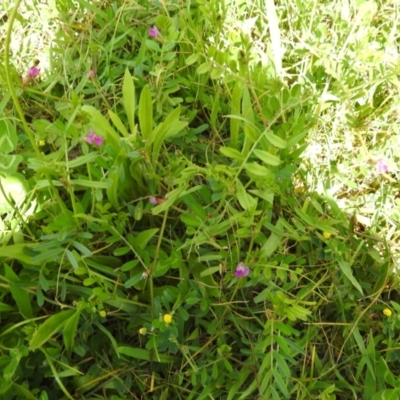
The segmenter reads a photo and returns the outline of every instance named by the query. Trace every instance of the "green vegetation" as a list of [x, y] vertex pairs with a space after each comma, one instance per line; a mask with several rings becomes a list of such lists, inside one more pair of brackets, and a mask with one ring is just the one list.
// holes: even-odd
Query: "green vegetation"
[[383, 0], [325, 1], [162, 0], [156, 1], [27, 0], [1, 3], [0, 125], [0, 399], [64, 400], [287, 399], [398, 399], [400, 395], [400, 309], [398, 269], [400, 204], [397, 165], [400, 159], [399, 66], [398, 34], [400, 26], [398, 3]]

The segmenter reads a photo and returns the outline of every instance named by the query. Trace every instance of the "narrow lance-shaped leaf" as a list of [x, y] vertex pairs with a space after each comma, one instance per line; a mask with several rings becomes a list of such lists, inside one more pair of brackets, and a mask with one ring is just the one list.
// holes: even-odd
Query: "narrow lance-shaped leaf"
[[278, 166], [281, 162], [280, 158], [266, 151], [256, 149], [255, 151], [254, 149], [254, 153], [260, 160], [269, 165], [276, 166]]
[[287, 146], [287, 142], [283, 139], [273, 133], [269, 130], [265, 130], [263, 134], [270, 143], [274, 146], [281, 149], [285, 149]]
[[240, 180], [236, 179], [236, 192], [237, 198], [241, 206], [244, 210], [250, 210], [254, 208], [255, 208], [256, 204], [257, 204], [257, 200], [255, 199], [247, 193]]
[[135, 130], [134, 126], [135, 106], [135, 93], [134, 82], [132, 77], [128, 69], [126, 69], [125, 72], [122, 91], [123, 91], [123, 101], [129, 124], [130, 128], [131, 134], [134, 134]]
[[139, 103], [139, 118], [140, 130], [144, 141], [146, 141], [150, 138], [152, 130], [153, 118], [152, 100], [150, 90], [148, 84], [142, 90]]
[[187, 126], [187, 122], [179, 121], [180, 111], [181, 113], [181, 108], [179, 107], [172, 111], [165, 120], [165, 121], [158, 125], [156, 129], [152, 133], [150, 143], [154, 143], [151, 155], [152, 160], [153, 164], [157, 161], [161, 147], [165, 139], [169, 137], [174, 136]]
[[64, 328], [63, 333], [63, 338], [68, 357], [70, 357], [73, 348], [75, 336], [76, 334], [80, 316], [81, 312], [79, 308], [78, 308], [75, 312], [67, 321]]
[[123, 136], [127, 137], [129, 136], [129, 132], [127, 130], [125, 126], [117, 114], [116, 114], [110, 110], [108, 110], [108, 113], [114, 125], [116, 126], [120, 133], [122, 133]]
[[28, 293], [24, 288], [14, 285], [14, 283], [20, 281], [19, 277], [15, 274], [13, 270], [6, 264], [4, 266], [6, 278], [10, 281], [10, 288], [11, 294], [18, 307], [21, 314], [26, 318], [32, 318], [33, 314], [31, 304]]
[[[238, 81], [235, 86], [232, 94], [231, 105], [231, 112], [232, 116], [240, 116], [240, 104], [242, 96], [242, 88], [240, 82]], [[232, 148], [237, 149], [238, 145], [238, 137], [239, 133], [240, 123], [237, 119], [233, 118], [230, 121], [230, 144]]]
[[69, 318], [77, 311], [73, 310], [69, 310], [67, 311], [63, 311], [59, 313], [53, 315], [42, 324], [34, 334], [30, 342], [30, 349], [34, 350], [40, 347], [44, 344], [56, 333], [61, 330], [66, 323]]
[[341, 269], [344, 274], [350, 281], [355, 288], [363, 295], [363, 291], [359, 283], [356, 279], [353, 274], [350, 266], [348, 262], [344, 260], [339, 260], [338, 262]]

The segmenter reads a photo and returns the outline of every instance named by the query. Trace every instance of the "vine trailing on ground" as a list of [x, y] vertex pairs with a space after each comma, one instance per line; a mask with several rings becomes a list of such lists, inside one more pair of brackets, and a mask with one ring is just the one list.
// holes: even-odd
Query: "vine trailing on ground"
[[[355, 211], [352, 217], [332, 193], [330, 182], [313, 186], [317, 165], [310, 169], [308, 137], [325, 133], [321, 120], [337, 122], [342, 106], [351, 103], [353, 108], [346, 121], [357, 134], [360, 120], [383, 112], [378, 98], [373, 108], [362, 96], [378, 82], [373, 74], [365, 83], [362, 68], [351, 63], [348, 37], [361, 34], [363, 22], [385, 17], [387, 10], [364, 5], [337, 16], [329, 4], [244, 5], [239, 1], [149, 4], [145, 2], [102, 4], [66, 0], [48, 8], [43, 23], [41, 3], [32, 6], [17, 1], [9, 16], [2, 74], [11, 94], [2, 102], [0, 184], [1, 237], [0, 296], [0, 397], [6, 399], [167, 399], [305, 399], [396, 398], [399, 389], [397, 339], [399, 306], [393, 271], [393, 250], [372, 223], [361, 224]], [[10, 40], [21, 33], [28, 14], [45, 39], [53, 35], [51, 52], [37, 65], [18, 57]], [[376, 157], [377, 173], [394, 181], [389, 161]], [[342, 39], [342, 46], [333, 47], [330, 28]], [[365, 154], [374, 154], [367, 140], [361, 141]], [[338, 57], [322, 59], [325, 46]], [[18, 78], [23, 63], [29, 63], [26, 74]], [[314, 47], [310, 56], [303, 57], [311, 42]], [[392, 189], [382, 188], [382, 198]], [[366, 54], [361, 65], [370, 65]], [[384, 89], [375, 87], [376, 97]]]

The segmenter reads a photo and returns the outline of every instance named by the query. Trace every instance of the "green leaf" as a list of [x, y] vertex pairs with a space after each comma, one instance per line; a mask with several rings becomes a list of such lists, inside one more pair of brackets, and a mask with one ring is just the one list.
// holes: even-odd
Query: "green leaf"
[[271, 131], [267, 130], [263, 133], [263, 134], [270, 143], [274, 146], [281, 149], [285, 149], [287, 146], [287, 142], [283, 139], [272, 133]]
[[371, 400], [397, 400], [399, 399], [400, 391], [397, 389], [384, 389], [386, 390], [382, 390], [374, 394]]
[[143, 139], [146, 141], [151, 137], [153, 121], [153, 111], [151, 94], [148, 84], [142, 90], [139, 103], [139, 119], [140, 129]]
[[[108, 110], [108, 113], [113, 123], [118, 130], [123, 136], [128, 137], [129, 137], [129, 133], [125, 127], [119, 116], [110, 110]], [[91, 154], [93, 153], [88, 153]]]
[[0, 162], [0, 173], [5, 174], [12, 174], [17, 172], [19, 164], [23, 161], [23, 157], [20, 155], [11, 154], [9, 155], [1, 155]]
[[150, 351], [146, 349], [136, 348], [129, 346], [121, 346], [117, 348], [119, 354], [127, 355], [128, 356], [136, 359], [163, 363], [169, 363], [173, 361], [173, 357], [167, 355], [161, 354], [157, 356], [153, 357]]
[[[0, 193], [0, 214], [12, 211], [14, 209], [12, 205], [13, 203], [18, 209], [24, 201], [26, 197], [27, 192], [29, 191], [29, 187], [28, 183], [23, 175], [18, 173], [14, 173], [2, 178], [0, 183], [3, 189]], [[5, 198], [3, 194], [3, 190], [6, 196]]]
[[212, 267], [208, 268], [205, 270], [201, 272], [200, 276], [202, 277], [214, 274], [220, 272], [221, 268], [218, 266], [216, 267]]
[[4, 120], [0, 120], [0, 148], [3, 154], [4, 153], [9, 153], [13, 151], [17, 145], [18, 143], [18, 139], [16, 131], [14, 126], [10, 121], [6, 120], [2, 119]]
[[[243, 93], [242, 85], [238, 79], [232, 93], [231, 106], [231, 116], [240, 116], [240, 105]], [[240, 123], [238, 119], [234, 118], [231, 118], [230, 125], [230, 143], [233, 148], [238, 148], [238, 138], [240, 126]]]
[[[237, 159], [240, 160], [244, 160], [245, 158], [245, 157], [242, 153], [237, 150], [233, 148], [227, 147], [221, 147], [219, 150], [222, 154], [229, 158]], [[234, 120], [231, 121], [231, 122], [232, 123]]]
[[153, 40], [147, 39], [145, 43], [146, 43], [146, 47], [156, 52], [160, 53], [161, 51], [161, 49], [159, 45]]
[[276, 166], [278, 166], [281, 162], [280, 158], [266, 151], [256, 149], [255, 148], [254, 153], [260, 160], [269, 165]]
[[228, 394], [227, 399], [228, 400], [232, 400], [237, 397], [239, 388], [243, 385], [245, 381], [247, 381], [249, 376], [252, 372], [250, 367], [244, 366], [243, 366], [238, 375], [238, 376], [233, 383]]
[[157, 215], [162, 212], [166, 210], [179, 198], [183, 195], [187, 187], [187, 185], [183, 186], [185, 187], [179, 187], [175, 189], [168, 193], [168, 199], [162, 203], [158, 205], [151, 210], [153, 215]]
[[282, 73], [282, 58], [284, 53], [283, 49], [281, 45], [281, 34], [279, 26], [279, 21], [274, 0], [266, 0], [265, 7], [268, 24], [270, 38], [275, 70], [279, 77]]
[[255, 199], [247, 193], [240, 180], [238, 178], [236, 181], [236, 195], [239, 202], [242, 208], [247, 211], [255, 208], [257, 204], [257, 200]]
[[85, 188], [107, 189], [111, 186], [112, 186], [112, 182], [111, 180], [101, 181], [103, 182], [97, 181], [93, 181], [86, 179], [76, 179], [70, 181], [71, 185], [81, 186]]
[[278, 369], [273, 369], [273, 371], [272, 373], [275, 380], [276, 385], [286, 398], [290, 398], [290, 395], [287, 388], [287, 384], [285, 382]]
[[185, 60], [185, 65], [189, 66], [195, 63], [198, 59], [200, 55], [200, 53], [195, 53], [191, 55]]
[[42, 346], [56, 333], [63, 328], [67, 321], [77, 310], [69, 310], [67, 311], [62, 311], [49, 317], [38, 329], [34, 334], [30, 342], [30, 349], [34, 350]]
[[175, 135], [187, 126], [187, 122], [179, 121], [179, 117], [182, 109], [178, 107], [169, 114], [165, 120], [155, 128], [151, 135], [150, 140], [146, 143], [147, 147], [154, 143], [151, 153], [151, 158], [154, 165], [158, 159], [159, 154], [163, 143], [166, 138]]
[[33, 313], [31, 305], [31, 301], [28, 292], [23, 287], [17, 286], [13, 283], [19, 282], [20, 280], [17, 274], [6, 264], [4, 264], [5, 276], [10, 282], [10, 288], [11, 294], [20, 312], [24, 317], [28, 319], [33, 318]]
[[220, 67], [216, 67], [211, 71], [210, 76], [210, 78], [214, 80], [217, 79], [218, 79], [224, 74], [225, 70], [224, 68]]
[[13, 311], [15, 308], [7, 304], [0, 302], [0, 312], [2, 312]]
[[341, 269], [344, 274], [350, 281], [357, 290], [363, 295], [363, 293], [362, 289], [360, 285], [353, 275], [351, 268], [348, 262], [344, 260], [339, 260], [338, 262]]
[[151, 239], [159, 230], [158, 228], [152, 228], [154, 229], [150, 229], [140, 232], [135, 238], [135, 242], [134, 240], [135, 245], [136, 245], [142, 249], [145, 249], [146, 246]]
[[249, 190], [250, 193], [254, 194], [259, 197], [267, 201], [272, 204], [273, 204], [274, 197], [274, 193], [273, 190], [269, 189], [265, 190], [261, 190], [253, 189], [254, 190]]
[[123, 162], [126, 157], [126, 149], [122, 148], [115, 160], [113, 165], [109, 172], [108, 178], [111, 180], [112, 184], [111, 186], [107, 188], [107, 196], [111, 203], [115, 208], [119, 208], [119, 200], [120, 180], [121, 172], [123, 169]]
[[212, 63], [211, 61], [207, 61], [202, 64], [197, 68], [196, 73], [200, 75], [206, 73], [211, 69]]
[[74, 253], [76, 254], [76, 252], [72, 252], [68, 249], [67, 250], [66, 248], [65, 253], [73, 268], [76, 270], [79, 268], [78, 262], [76, 258], [79, 258], [74, 256]]
[[135, 116], [135, 91], [134, 82], [132, 77], [128, 69], [126, 67], [124, 78], [122, 90], [123, 94], [123, 101], [125, 110], [130, 128], [131, 134], [134, 135], [135, 131], [135, 126], [134, 122]]
[[253, 163], [254, 164], [246, 163], [243, 167], [251, 174], [258, 176], [261, 176], [266, 177], [270, 172], [268, 169], [261, 165]]
[[71, 400], [75, 400], [74, 399], [68, 391], [63, 384], [63, 383], [58, 372], [58, 370], [55, 366], [53, 361], [54, 359], [52, 355], [51, 357], [44, 348], [40, 348], [40, 349], [45, 356], [48, 364], [50, 367], [51, 371], [51, 375], [55, 380], [67, 398]]
[[81, 312], [81, 311], [78, 307], [78, 309], [74, 311], [73, 315], [69, 318], [65, 324], [63, 331], [63, 338], [68, 358], [70, 358], [74, 343], [75, 337], [77, 333], [77, 330]]
[[271, 233], [270, 237], [268, 238], [266, 242], [261, 249], [264, 255], [267, 257], [271, 256], [278, 247], [284, 235], [284, 233], [282, 223], [279, 219], [275, 227], [277, 230], [281, 231], [281, 234], [275, 233]]
[[42, 271], [40, 271], [39, 276], [39, 281], [40, 285], [43, 290], [43, 291], [47, 292], [49, 288], [49, 285], [47, 280], [44, 275]]
[[93, 162], [98, 156], [98, 154], [94, 152], [91, 152], [85, 155], [81, 156], [80, 156], [75, 159], [71, 161], [68, 161], [68, 167], [71, 168], [76, 168], [82, 165], [88, 164]]
[[184, 213], [185, 214], [181, 214], [180, 218], [183, 223], [188, 227], [192, 227], [196, 228], [202, 225], [202, 220], [197, 216], [192, 214], [188, 214]]
[[31, 245], [21, 244], [15, 244], [13, 245], [9, 245], [1, 247], [0, 248], [0, 257], [5, 257], [9, 259], [11, 259], [10, 258], [19, 260], [23, 262], [37, 265], [38, 263], [33, 261], [31, 256], [29, 255], [28, 254], [28, 250], [25, 254], [25, 250], [27, 250], [31, 247], [33, 247]]
[[117, 343], [113, 336], [103, 325], [99, 323], [95, 323], [95, 324], [99, 329], [101, 331], [108, 337], [119, 359], [119, 357], [120, 357]]

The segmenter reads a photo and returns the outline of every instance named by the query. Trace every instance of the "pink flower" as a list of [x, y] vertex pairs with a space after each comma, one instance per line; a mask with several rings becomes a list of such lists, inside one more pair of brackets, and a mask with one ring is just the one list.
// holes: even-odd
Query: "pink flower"
[[159, 36], [159, 32], [157, 27], [156, 26], [152, 26], [154, 27], [148, 30], [149, 37], [150, 36], [156, 38]]
[[388, 170], [388, 166], [385, 160], [381, 159], [379, 159], [376, 163], [376, 165], [378, 169], [379, 173], [381, 173], [382, 174], [387, 172]]
[[86, 142], [90, 144], [94, 144], [98, 146], [101, 146], [103, 142], [104, 139], [100, 136], [97, 136], [93, 130], [90, 130], [85, 139]]
[[94, 70], [90, 69], [86, 74], [86, 77], [89, 79], [94, 79], [96, 76], [96, 72], [95, 74]]
[[243, 265], [242, 261], [241, 263], [238, 264], [235, 271], [235, 276], [238, 278], [246, 277], [249, 273], [250, 271], [249, 267]]
[[149, 198], [149, 202], [154, 205], [157, 205], [163, 203], [165, 200], [161, 198], [157, 198], [153, 196], [150, 196]]
[[34, 78], [40, 73], [40, 69], [36, 67], [30, 67], [32, 68], [28, 68], [27, 73], [27, 77], [29, 80]]

